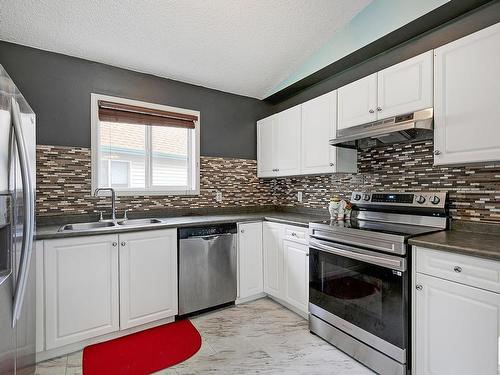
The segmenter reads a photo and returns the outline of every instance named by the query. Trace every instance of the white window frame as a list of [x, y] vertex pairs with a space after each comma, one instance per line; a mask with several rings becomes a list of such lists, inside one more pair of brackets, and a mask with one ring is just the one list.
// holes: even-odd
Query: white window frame
[[[199, 111], [192, 110], [168, 106], [129, 99], [93, 93], [91, 93], [91, 183], [92, 193], [98, 186], [100, 160], [100, 141], [99, 139], [100, 121], [98, 117], [98, 101], [100, 100], [161, 110], [197, 116], [199, 120], [195, 122], [194, 136], [188, 138], [190, 153], [187, 160], [194, 160], [194, 168], [188, 169], [188, 185], [193, 187], [190, 189], [182, 189], [179, 187], [162, 187], [156, 186], [143, 189], [131, 189], [115, 188], [117, 195], [122, 196], [166, 195], [200, 195], [200, 131], [201, 115]], [[148, 179], [152, 169], [151, 151], [145, 149], [148, 156], [146, 160], [146, 179]]]

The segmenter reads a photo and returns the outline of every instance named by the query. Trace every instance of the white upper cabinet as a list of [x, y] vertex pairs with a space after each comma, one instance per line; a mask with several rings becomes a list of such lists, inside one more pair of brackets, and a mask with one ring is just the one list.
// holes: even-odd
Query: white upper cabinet
[[275, 177], [291, 175], [298, 175], [300, 171], [301, 106], [299, 105], [261, 120], [257, 122], [258, 177]]
[[306, 102], [302, 104], [302, 135], [301, 164], [301, 174], [312, 174], [342, 172], [357, 172], [357, 152], [353, 150], [334, 147], [329, 144], [329, 140], [336, 137], [337, 107], [337, 91], [335, 90]]
[[386, 118], [423, 109], [430, 108], [433, 106], [433, 51], [427, 52], [385, 69], [377, 73], [377, 89], [378, 93], [377, 98], [378, 105], [376, 109], [378, 113], [378, 119]]
[[377, 119], [377, 72], [371, 75], [351, 83], [338, 89], [338, 128], [342, 129], [374, 121]]
[[435, 135], [434, 143], [435, 151], [434, 164], [439, 165], [495, 161], [500, 160], [500, 23], [499, 23], [443, 46], [434, 51], [434, 113]]
[[276, 169], [275, 165], [277, 158], [275, 154], [273, 140], [277, 139], [278, 123], [276, 120], [277, 116], [273, 115], [257, 122], [257, 140], [258, 174], [259, 177], [272, 177], [276, 175], [275, 169]]
[[119, 235], [120, 247], [120, 328], [125, 329], [176, 315], [178, 311], [177, 262], [177, 229], [165, 229], [152, 231], [126, 233]]
[[299, 105], [279, 113], [277, 117], [278, 121], [278, 135], [276, 139], [275, 146], [278, 158], [277, 163], [277, 176], [298, 175], [300, 172], [301, 120], [301, 106]]

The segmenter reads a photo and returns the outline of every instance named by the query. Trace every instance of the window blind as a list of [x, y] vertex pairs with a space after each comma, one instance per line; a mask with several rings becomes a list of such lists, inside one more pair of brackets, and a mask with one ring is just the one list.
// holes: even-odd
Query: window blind
[[98, 110], [99, 120], [102, 121], [122, 123], [143, 125], [166, 126], [193, 129], [195, 128], [195, 122], [198, 121], [198, 116], [154, 109], [107, 101], [99, 100], [98, 103]]

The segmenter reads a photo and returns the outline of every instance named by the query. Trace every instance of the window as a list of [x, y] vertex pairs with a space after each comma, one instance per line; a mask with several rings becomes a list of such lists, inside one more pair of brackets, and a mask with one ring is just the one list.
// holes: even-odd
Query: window
[[195, 111], [94, 94], [91, 96], [92, 124], [92, 189], [99, 187], [112, 187], [121, 195], [158, 195], [163, 194], [186, 195], [199, 193], [199, 112]]

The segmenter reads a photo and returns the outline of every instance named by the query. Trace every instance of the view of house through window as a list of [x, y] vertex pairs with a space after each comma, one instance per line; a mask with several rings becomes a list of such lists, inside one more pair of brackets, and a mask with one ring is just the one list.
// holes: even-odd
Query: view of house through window
[[99, 162], [92, 164], [99, 170], [93, 176], [99, 180], [95, 187], [112, 187], [121, 192], [129, 191], [135, 193], [178, 193], [183, 194], [191, 192], [195, 192], [197, 180], [197, 162], [194, 150], [196, 140], [195, 133], [196, 129], [182, 126], [150, 125], [135, 122], [127, 123], [122, 119], [115, 121], [107, 119], [97, 121], [96, 134], [98, 138], [94, 144], [98, 146], [97, 157]]

